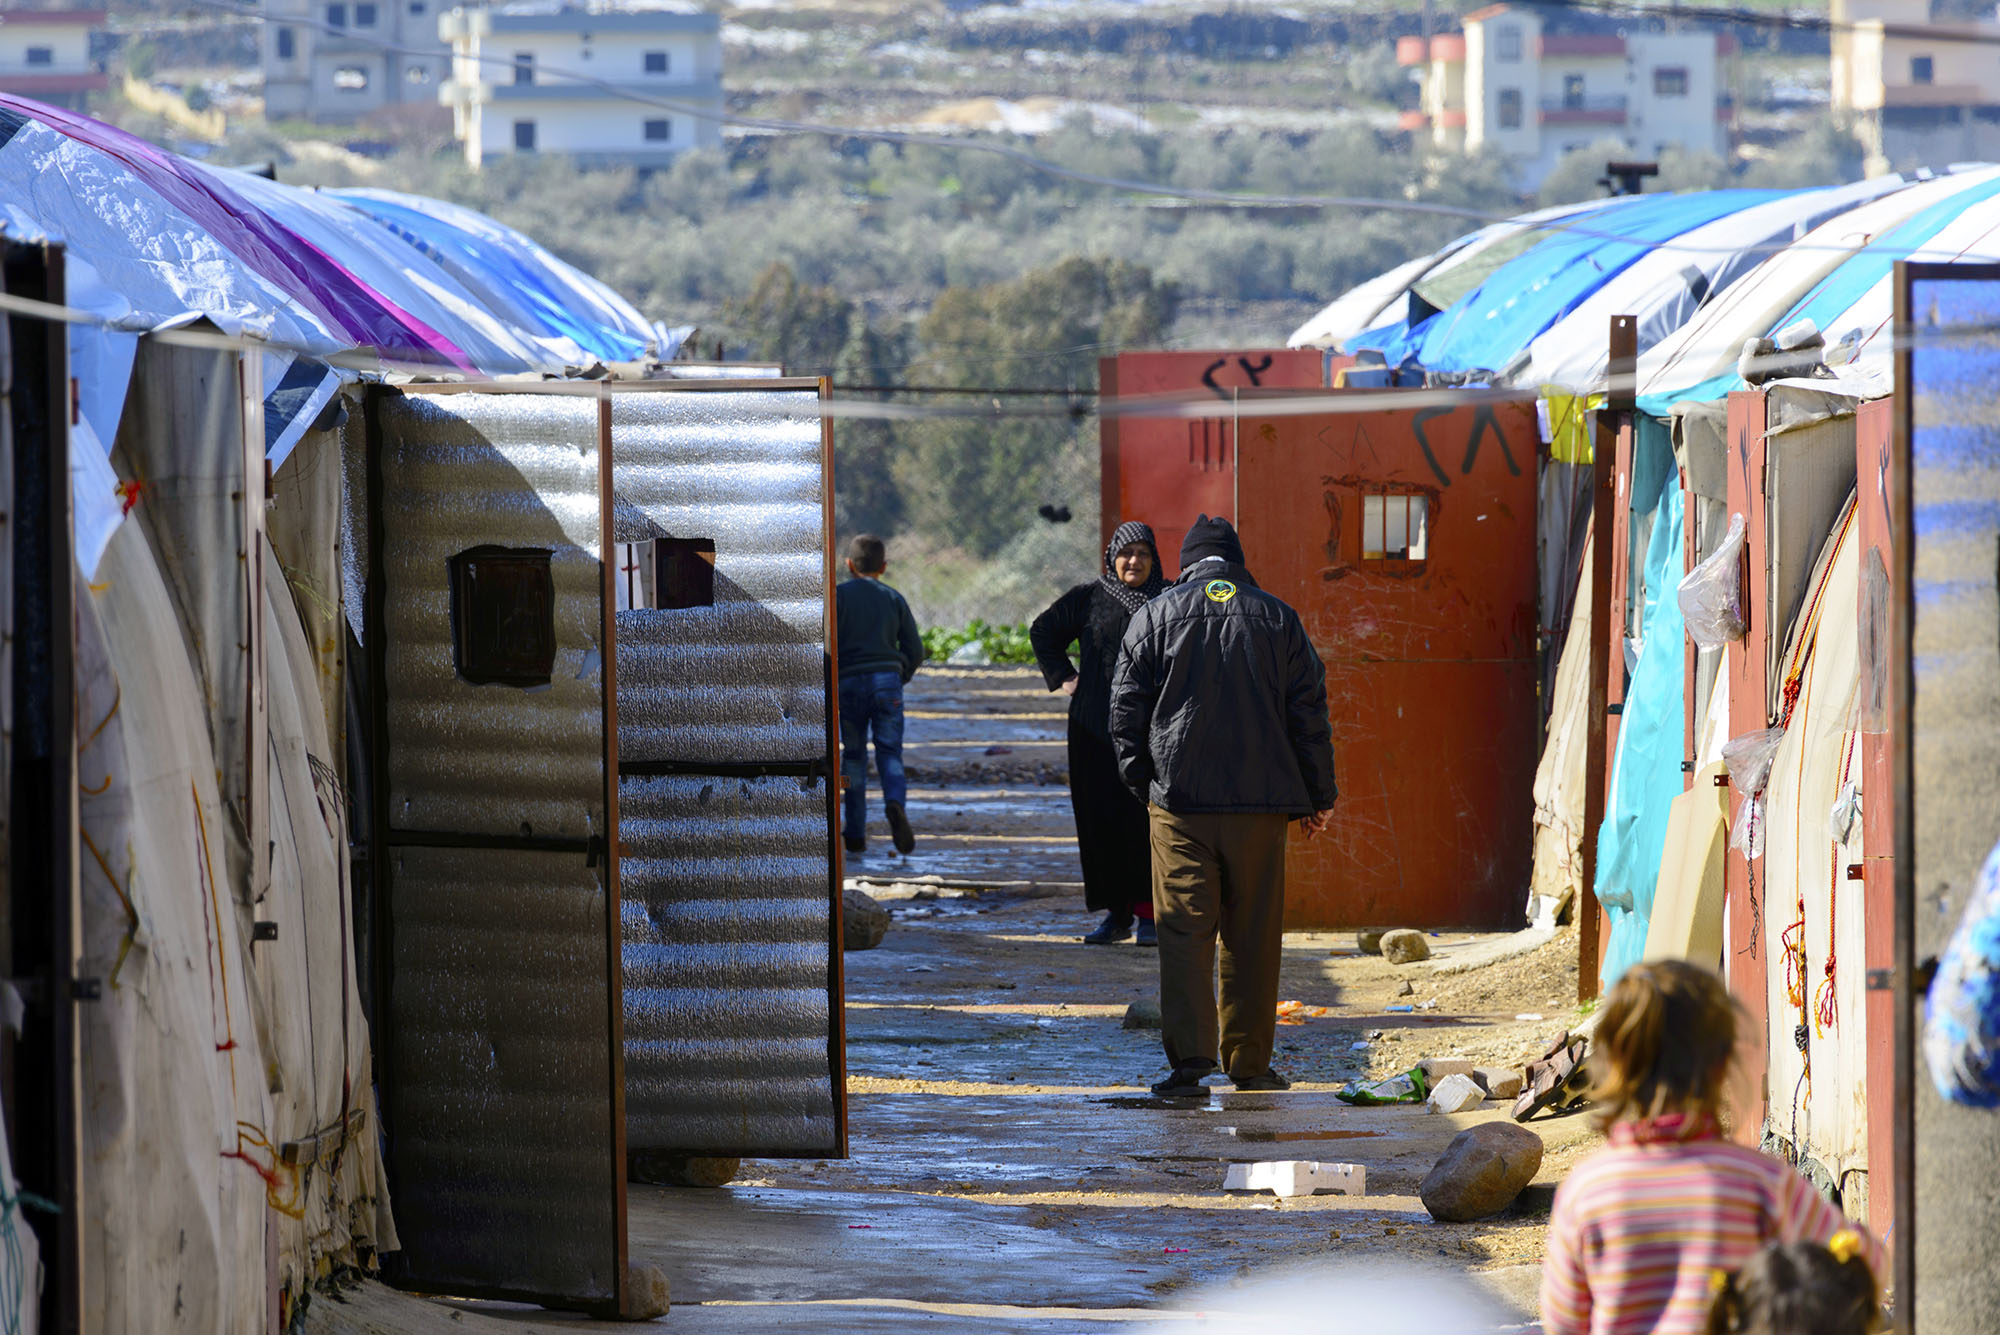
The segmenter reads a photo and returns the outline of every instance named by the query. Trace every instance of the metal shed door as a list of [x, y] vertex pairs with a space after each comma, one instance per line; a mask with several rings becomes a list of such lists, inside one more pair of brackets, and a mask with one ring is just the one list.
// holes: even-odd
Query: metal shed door
[[511, 1298], [616, 1315], [624, 1298], [626, 1241], [620, 962], [616, 839], [615, 626], [600, 539], [610, 520], [606, 404], [595, 387], [586, 393], [376, 391], [368, 401], [370, 481], [366, 648], [374, 700], [372, 793], [378, 842], [377, 906], [381, 977], [377, 1024], [388, 1164], [402, 1252], [397, 1282], [434, 1292]]
[[836, 1156], [846, 1152], [840, 959], [840, 870], [835, 833], [837, 705], [830, 687], [831, 522], [829, 445], [818, 380], [657, 383], [611, 388], [621, 585], [618, 619], [619, 793], [624, 863], [627, 1103], [631, 1149], [739, 1157]]
[[1393, 921], [1423, 928], [1496, 927], [1518, 917], [1531, 866], [1532, 788], [1537, 759], [1536, 563], [1537, 433], [1533, 403], [1525, 400], [1253, 420], [1246, 406], [1239, 437], [1238, 518], [1250, 570], [1264, 587], [1296, 607], [1326, 664], [1340, 796], [1328, 835], [1290, 849], [1287, 921], [1320, 928]]

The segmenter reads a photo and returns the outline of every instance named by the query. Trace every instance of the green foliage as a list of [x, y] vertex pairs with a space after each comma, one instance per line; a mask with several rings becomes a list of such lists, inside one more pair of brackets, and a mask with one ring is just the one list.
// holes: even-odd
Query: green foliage
[[[1097, 358], [1121, 347], [1156, 343], [1164, 338], [1176, 300], [1172, 288], [1156, 283], [1149, 269], [1122, 260], [1099, 261], [1073, 257], [1009, 283], [945, 290], [918, 325], [910, 380], [925, 385], [1095, 389]], [[1077, 499], [1050, 489], [1055, 462], [1086, 428], [1069, 415], [1009, 416], [937, 419], [908, 423], [895, 462], [895, 479], [914, 523], [924, 531], [947, 535], [978, 556], [992, 556], [1025, 527], [1035, 523], [1038, 505]]]
[[140, 80], [150, 80], [156, 70], [158, 53], [155, 44], [145, 37], [134, 37], [125, 43], [122, 49], [126, 71], [133, 77]]
[[952, 630], [933, 626], [922, 633], [929, 662], [941, 662], [967, 643], [978, 641], [983, 644], [992, 662], [999, 664], [1027, 664], [1035, 661], [1027, 624], [993, 625], [976, 618], [962, 629]]

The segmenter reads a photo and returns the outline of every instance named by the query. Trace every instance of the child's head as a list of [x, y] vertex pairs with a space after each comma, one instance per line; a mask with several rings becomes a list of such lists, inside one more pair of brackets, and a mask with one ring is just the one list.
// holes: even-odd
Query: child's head
[[1713, 972], [1681, 960], [1662, 960], [1633, 965], [1607, 995], [1592, 1041], [1591, 1059], [1594, 1081], [1590, 1097], [1601, 1125], [1674, 1113], [1698, 1116], [1719, 1114], [1738, 1033], [1738, 1009], [1721, 980]]
[[865, 576], [879, 575], [885, 571], [887, 566], [886, 545], [880, 537], [872, 534], [862, 534], [853, 538], [848, 546], [846, 554], [847, 563], [854, 574]]
[[1875, 1280], [1853, 1234], [1843, 1232], [1826, 1245], [1804, 1242], [1769, 1245], [1733, 1276], [1719, 1275], [1709, 1326], [1710, 1335], [1866, 1335], [1877, 1328], [1880, 1302]]

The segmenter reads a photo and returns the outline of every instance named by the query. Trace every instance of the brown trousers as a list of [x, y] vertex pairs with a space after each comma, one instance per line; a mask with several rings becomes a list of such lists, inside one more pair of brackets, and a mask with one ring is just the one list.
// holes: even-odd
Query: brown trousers
[[[1162, 1029], [1167, 1058], [1177, 1070], [1219, 1064], [1233, 1078], [1259, 1077], [1271, 1069], [1281, 955], [1287, 816], [1273, 813], [1203, 813], [1180, 815], [1150, 806], [1150, 831], [1161, 982]], [[1218, 1007], [1216, 981], [1217, 937], [1220, 941], [1220, 999]]]

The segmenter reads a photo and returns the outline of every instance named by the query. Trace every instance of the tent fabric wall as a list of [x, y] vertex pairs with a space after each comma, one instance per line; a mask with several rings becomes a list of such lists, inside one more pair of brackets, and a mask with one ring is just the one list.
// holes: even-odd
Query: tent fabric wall
[[[1768, 975], [1770, 1134], [1824, 1171], [1824, 1179], [1852, 1197], [1850, 1175], [1867, 1171], [1865, 979], [1866, 934], [1860, 885], [1846, 882], [1845, 868], [1862, 860], [1860, 822], [1834, 838], [1829, 817], [1845, 785], [1860, 783], [1861, 767], [1851, 707], [1858, 680], [1858, 631], [1859, 545], [1851, 501], [1822, 547], [1812, 578], [1815, 596], [1790, 628], [1784, 661], [1800, 682], [1797, 700], [1773, 765], [1769, 787], [1765, 864], [1766, 939], [1778, 943]], [[1864, 1193], [1847, 1200], [1850, 1213], [1861, 1213]], [[1807, 1036], [1803, 1054], [1795, 1041], [1800, 1028]]]
[[250, 908], [234, 895], [222, 844], [225, 817], [205, 704], [168, 591], [141, 526], [125, 525], [112, 537], [95, 581], [78, 580], [77, 670], [85, 969], [106, 980], [102, 1002], [84, 1008], [86, 1251], [85, 1317], [89, 1330], [112, 1335], [248, 1330], [265, 1309], [265, 1265], [271, 1102], [251, 980]]
[[1674, 590], [1684, 569], [1682, 541], [1683, 500], [1669, 470], [1648, 510], [1655, 510], [1644, 566], [1646, 576], [1642, 643], [1623, 705], [1604, 820], [1598, 832], [1597, 895], [1610, 923], [1601, 980], [1608, 989], [1642, 953], [1664, 844], [1670, 802], [1684, 789], [1681, 770], [1683, 731], [1683, 620]]
[[1534, 780], [1535, 824], [1532, 879], [1530, 889], [1530, 918], [1559, 918], [1563, 905], [1573, 900], [1582, 886], [1582, 845], [1590, 647], [1593, 630], [1591, 558], [1592, 540], [1586, 536], [1572, 617], [1556, 671], [1547, 736]]

